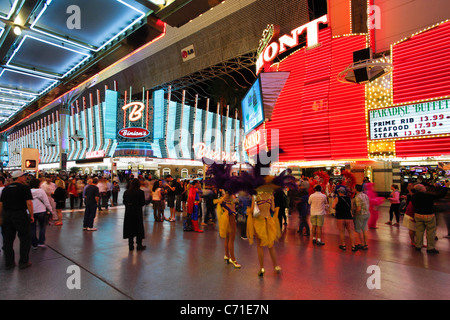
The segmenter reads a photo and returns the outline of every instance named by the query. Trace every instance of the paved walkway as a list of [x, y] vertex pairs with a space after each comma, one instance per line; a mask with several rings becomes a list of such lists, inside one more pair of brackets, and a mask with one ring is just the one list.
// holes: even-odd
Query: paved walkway
[[[5, 270], [3, 252], [0, 253], [0, 299], [85, 300], [204, 300], [314, 300], [421, 299], [450, 299], [450, 240], [443, 237], [447, 231], [444, 223], [439, 220], [437, 247], [441, 254], [430, 255], [424, 250], [418, 252], [409, 245], [408, 231], [403, 227], [393, 227], [383, 224], [387, 219], [387, 207], [382, 208], [377, 230], [370, 230], [369, 250], [354, 253], [348, 249], [345, 253], [338, 248], [338, 234], [334, 217], [326, 216], [323, 241], [326, 245], [319, 247], [312, 245], [310, 238], [297, 234], [298, 220], [297, 214], [291, 215], [276, 248], [279, 264], [282, 268], [282, 275], [274, 274], [268, 252], [266, 256], [266, 274], [262, 279], [256, 275], [259, 269], [255, 245], [250, 246], [247, 240], [236, 237], [235, 252], [242, 269], [235, 269], [223, 261], [223, 240], [218, 235], [217, 227], [205, 226], [205, 233], [183, 232], [181, 219], [175, 222], [154, 222], [151, 208], [145, 218], [146, 238], [144, 242], [147, 246], [147, 250], [129, 252], [127, 242], [122, 237], [124, 206], [119, 207], [98, 213], [95, 224], [99, 231], [87, 232], [82, 230], [83, 210], [64, 210], [63, 227], [49, 226], [47, 230], [47, 247], [31, 250], [30, 258], [33, 264], [30, 268]], [[374, 281], [377, 273], [368, 273], [374, 265], [379, 268], [379, 282]], [[380, 288], [369, 289], [367, 283], [369, 276], [373, 280], [368, 283], [380, 283]], [[18, 238], [15, 242], [16, 258], [18, 254]]]

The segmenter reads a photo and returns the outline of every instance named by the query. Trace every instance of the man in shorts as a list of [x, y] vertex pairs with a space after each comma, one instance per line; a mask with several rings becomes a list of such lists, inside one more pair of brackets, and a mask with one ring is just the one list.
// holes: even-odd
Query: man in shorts
[[312, 226], [313, 244], [323, 245], [325, 244], [321, 241], [322, 233], [322, 229], [324, 222], [324, 217], [327, 211], [328, 206], [328, 202], [327, 197], [322, 191], [322, 186], [318, 185], [314, 188], [315, 192], [309, 196], [308, 202], [310, 206], [311, 224]]
[[354, 224], [356, 233], [359, 237], [360, 244], [357, 245], [358, 249], [366, 250], [368, 249], [367, 240], [367, 226], [370, 215], [369, 209], [370, 205], [369, 199], [367, 195], [363, 191], [363, 186], [358, 184], [355, 186], [356, 194], [354, 201], [355, 206], [354, 219]]

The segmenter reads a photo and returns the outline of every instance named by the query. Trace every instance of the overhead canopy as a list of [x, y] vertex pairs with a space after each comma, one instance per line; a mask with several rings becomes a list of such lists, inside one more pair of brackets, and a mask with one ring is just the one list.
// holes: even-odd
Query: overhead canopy
[[156, 38], [163, 33], [165, 20], [176, 26], [184, 24], [222, 1], [199, 0], [194, 2], [201, 4], [201, 10], [193, 5], [191, 0], [76, 0], [1, 0], [0, 5], [0, 127], [4, 127], [25, 117], [71, 89], [75, 86], [146, 43]]
[[17, 0], [1, 1], [0, 8], [0, 29], [2, 45], [0, 50], [2, 62], [0, 70], [0, 123], [5, 121], [12, 115], [54, 87], [79, 69], [98, 52], [106, 47], [118, 37], [123, 37], [133, 26], [142, 24], [148, 12], [147, 8], [136, 2], [119, 0], [79, 0], [75, 2], [70, 0], [47, 1], [29, 0], [25, 1]]

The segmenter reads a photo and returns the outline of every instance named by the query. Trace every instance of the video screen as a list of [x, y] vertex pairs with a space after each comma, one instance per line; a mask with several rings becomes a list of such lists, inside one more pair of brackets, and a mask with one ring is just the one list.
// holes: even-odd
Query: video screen
[[264, 120], [264, 112], [262, 96], [261, 88], [260, 83], [260, 79], [258, 78], [247, 93], [243, 100], [241, 102], [243, 121], [244, 129], [244, 133], [246, 134], [261, 124]]

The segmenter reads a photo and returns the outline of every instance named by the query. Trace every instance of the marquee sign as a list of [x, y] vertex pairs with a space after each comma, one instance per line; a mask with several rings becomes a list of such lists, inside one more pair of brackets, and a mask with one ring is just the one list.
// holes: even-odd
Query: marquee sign
[[149, 135], [150, 133], [147, 129], [143, 128], [135, 127], [131, 127], [129, 128], [125, 128], [121, 129], [118, 133], [121, 137], [126, 138], [132, 139], [143, 138]]
[[200, 159], [205, 158], [213, 160], [213, 161], [230, 163], [231, 162], [237, 162], [237, 156], [236, 152], [231, 152], [229, 153], [224, 151], [220, 152], [221, 151], [212, 150], [208, 145], [207, 147], [205, 143], [201, 142], [194, 145], [193, 146], [194, 150], [196, 150], [196, 159]]
[[[318, 36], [319, 32], [319, 24], [328, 24], [328, 15], [325, 15], [297, 28], [291, 31], [291, 35], [284, 35], [278, 38], [278, 41], [275, 41], [269, 44], [263, 49], [261, 50], [262, 52], [258, 57], [256, 64], [256, 72], [258, 75], [261, 71], [265, 63], [269, 63], [273, 61], [276, 57], [291, 48], [295, 47], [299, 45], [299, 37], [303, 32], [307, 31], [307, 48], [313, 48], [319, 44]], [[263, 33], [263, 38], [266, 38], [267, 29]]]
[[105, 150], [96, 150], [98, 151], [94, 151], [86, 152], [86, 156], [85, 157], [86, 159], [103, 158], [107, 155], [106, 154]]
[[259, 145], [261, 141], [261, 135], [260, 130], [256, 130], [246, 136], [243, 143], [243, 147], [245, 151], [246, 151]]
[[370, 140], [389, 139], [400, 139], [433, 136], [446, 135], [450, 134], [450, 100], [442, 100], [440, 101], [435, 101], [401, 106], [397, 106], [383, 109], [369, 111]]
[[[151, 133], [148, 126], [149, 120], [149, 103], [143, 96], [143, 100], [139, 101], [129, 101], [119, 108], [117, 115], [117, 127], [116, 136], [119, 143], [140, 139], [140, 142], [145, 142], [149, 143], [151, 138]], [[132, 93], [130, 87], [130, 93], [125, 92], [125, 101], [127, 101], [127, 95]], [[147, 92], [147, 100], [149, 97], [149, 93]]]

